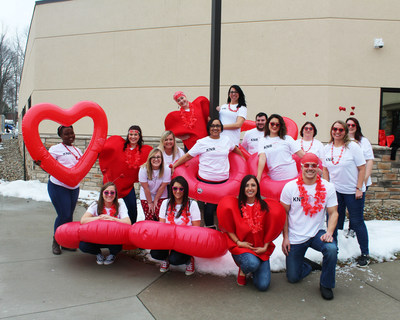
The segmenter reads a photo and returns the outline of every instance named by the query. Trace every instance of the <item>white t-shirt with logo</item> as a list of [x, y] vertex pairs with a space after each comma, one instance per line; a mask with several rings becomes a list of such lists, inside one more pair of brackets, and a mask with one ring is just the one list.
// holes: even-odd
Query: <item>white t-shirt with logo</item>
[[[281, 194], [280, 201], [287, 205], [291, 205], [288, 214], [288, 227], [290, 244], [299, 244], [305, 242], [316, 235], [318, 231], [325, 228], [325, 209], [336, 206], [338, 204], [335, 189], [333, 184], [321, 178], [322, 184], [326, 190], [326, 197], [323, 204], [324, 208], [310, 218], [310, 214], [306, 215], [301, 204], [300, 192], [297, 183], [298, 178], [287, 183], [284, 187]], [[316, 183], [312, 185], [303, 185], [309, 196], [309, 203], [313, 206], [315, 201]]]
[[290, 179], [295, 178], [298, 174], [296, 163], [293, 159], [292, 155], [300, 150], [296, 143], [292, 137], [286, 134], [285, 139], [281, 139], [279, 136], [271, 138], [270, 136], [260, 138], [258, 148], [258, 154], [265, 153], [267, 160], [267, 165], [269, 170], [268, 174], [269, 174], [272, 180], [277, 180], [277, 181]]
[[[321, 162], [324, 155], [324, 145], [318, 140], [314, 138], [313, 140], [309, 141], [307, 141], [303, 140], [303, 143], [301, 138], [297, 140], [296, 139], [296, 143], [297, 147], [307, 153], [312, 153], [316, 155], [317, 155], [317, 157], [321, 159]], [[303, 148], [301, 148], [301, 143], [302, 145], [303, 144]]]
[[[229, 104], [225, 104], [220, 107], [219, 118], [223, 125], [228, 124], [232, 124], [236, 123], [238, 116], [242, 117], [246, 120], [247, 114], [247, 107], [241, 106], [243, 107], [238, 108], [238, 104], [233, 105]], [[229, 137], [234, 144], [238, 145], [240, 141], [240, 134], [241, 128], [231, 130], [223, 130], [220, 137], [225, 136]]]
[[258, 152], [258, 145], [259, 139], [264, 137], [264, 130], [260, 131], [256, 128], [253, 128], [245, 133], [241, 144], [250, 154], [254, 154]]
[[[129, 217], [128, 212], [128, 210], [123, 199], [118, 199], [119, 208], [118, 210], [118, 214], [117, 218], [119, 219], [123, 219], [127, 217]], [[87, 211], [93, 215], [94, 216], [98, 216], [97, 208], [98, 206], [97, 202], [93, 202], [88, 208]], [[110, 215], [110, 212], [111, 208], [108, 208], [104, 207], [107, 213], [107, 215]]]
[[[164, 172], [162, 177], [159, 177], [160, 170], [153, 170], [153, 176], [150, 180], [147, 174], [146, 168], [142, 167], [141, 167], [138, 174], [139, 180], [140, 183], [147, 182], [149, 187], [152, 199], [153, 201], [156, 194], [162, 183], [169, 183], [171, 180], [171, 171], [169, 167], [164, 167]], [[140, 190], [140, 200], [147, 200], [146, 197], [143, 187], [141, 185]], [[168, 196], [168, 192], [167, 188], [165, 188], [163, 193], [160, 198], [160, 199], [169, 197]]]
[[179, 147], [177, 147], [177, 153], [173, 160], [173, 154], [169, 155], [166, 154], [164, 150], [162, 153], [163, 153], [164, 165], [167, 167], [171, 164], [178, 160], [181, 157], [185, 154], [183, 150]]
[[208, 136], [198, 140], [194, 146], [188, 151], [188, 154], [193, 157], [199, 156], [199, 169], [198, 173], [199, 177], [205, 180], [210, 181], [218, 182], [226, 180], [229, 178], [229, 172], [230, 166], [228, 157], [230, 152], [235, 148], [235, 144], [226, 136], [222, 136], [218, 139], [213, 139]]
[[[332, 157], [332, 150], [331, 152], [332, 143], [327, 144], [324, 149], [323, 166], [328, 169], [330, 181], [334, 184], [337, 192], [345, 194], [355, 194], [357, 185], [358, 175], [358, 166], [365, 165], [366, 162], [360, 146], [355, 142], [351, 141], [346, 148], [345, 146], [340, 160], [339, 157], [341, 153], [342, 147], [333, 147], [333, 160]], [[365, 186], [363, 183], [362, 190], [365, 193]]]
[[[187, 225], [190, 226], [192, 225], [192, 221], [200, 221], [201, 219], [201, 215], [197, 202], [193, 200], [188, 200], [190, 201], [189, 208], [190, 215], [189, 216], [189, 221]], [[166, 221], [166, 223], [170, 223], [167, 218], [166, 213], [167, 207], [170, 200], [171, 199], [167, 199], [162, 202], [162, 203], [160, 207], [159, 216], [159, 218], [167, 220]], [[183, 220], [182, 219], [182, 214], [178, 219], [175, 215], [174, 221], [176, 225], [180, 225], [184, 224]], [[182, 205], [178, 203], [175, 207], [175, 214], [180, 211], [180, 209]]]

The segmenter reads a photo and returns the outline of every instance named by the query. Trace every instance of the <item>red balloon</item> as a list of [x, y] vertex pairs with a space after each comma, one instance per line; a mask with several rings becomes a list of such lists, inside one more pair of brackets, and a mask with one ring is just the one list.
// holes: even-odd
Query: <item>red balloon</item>
[[222, 233], [212, 229], [201, 227], [174, 225], [152, 221], [140, 221], [131, 226], [129, 236], [130, 240], [135, 246], [148, 249], [167, 250], [173, 250], [193, 256], [207, 258], [218, 257], [224, 255], [227, 251], [226, 241]]
[[173, 177], [182, 176], [187, 180], [190, 186], [189, 193], [189, 197], [209, 203], [218, 204], [221, 198], [228, 195], [238, 195], [241, 181], [248, 172], [245, 160], [237, 154], [230, 152], [229, 157], [230, 165], [229, 178], [226, 182], [219, 184], [209, 184], [199, 181], [197, 178], [199, 163], [199, 156], [195, 157], [184, 164], [175, 169]]
[[183, 140], [184, 145], [189, 149], [191, 149], [198, 139], [208, 136], [207, 130], [207, 126], [209, 111], [209, 101], [206, 97], [200, 96], [193, 101], [190, 106], [194, 108], [194, 114], [195, 122], [189, 127], [185, 125], [181, 117], [181, 111], [175, 111], [171, 112], [166, 116], [164, 124], [165, 124], [165, 130], [169, 130], [173, 132], [178, 138], [184, 136], [189, 136], [188, 139]]
[[79, 246], [80, 239], [79, 238], [79, 229], [81, 225], [82, 224], [79, 221], [67, 223], [61, 225], [56, 229], [55, 236], [57, 243], [64, 247], [69, 248], [78, 248]]
[[256, 121], [249, 120], [245, 120], [241, 128], [241, 131], [247, 131], [252, 129], [256, 127], [255, 122]]
[[114, 182], [117, 188], [119, 199], [127, 196], [133, 187], [133, 183], [138, 182], [138, 173], [141, 165], [146, 162], [150, 152], [153, 148], [148, 145], [143, 145], [141, 149], [141, 153], [136, 167], [129, 168], [126, 162], [126, 156], [123, 150], [125, 139], [119, 136], [111, 136], [106, 141], [102, 151], [99, 155], [99, 162], [100, 168], [103, 174], [103, 183]]
[[[57, 179], [70, 186], [75, 186], [83, 179], [92, 167], [96, 160], [99, 153], [102, 149], [107, 135], [108, 126], [106, 114], [100, 106], [93, 102], [87, 101], [81, 101], [71, 108], [66, 110], [52, 104], [44, 103], [33, 106], [25, 115], [22, 122], [22, 131], [25, 144], [31, 156], [34, 161], [41, 160], [41, 168], [53, 176]], [[71, 168], [67, 168], [52, 157], [41, 141], [38, 128], [41, 121], [46, 120], [51, 120], [68, 127], [85, 116], [92, 118], [94, 125], [93, 135], [89, 145], [84, 154], [75, 166]]]

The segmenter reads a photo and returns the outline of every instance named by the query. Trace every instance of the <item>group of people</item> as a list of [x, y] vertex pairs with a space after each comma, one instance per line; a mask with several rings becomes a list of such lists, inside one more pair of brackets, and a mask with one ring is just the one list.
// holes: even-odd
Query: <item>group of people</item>
[[[316, 139], [317, 127], [309, 120], [300, 128], [300, 138], [296, 141], [288, 135], [284, 118], [278, 114], [267, 115], [261, 112], [256, 115], [255, 128], [246, 132], [241, 145], [251, 154], [258, 153], [257, 175], [248, 175], [242, 180], [238, 197], [238, 209], [230, 219], [225, 219], [219, 226], [226, 234], [232, 243], [230, 250], [239, 269], [237, 283], [244, 286], [247, 275], [251, 273], [256, 287], [264, 292], [269, 287], [270, 279], [269, 257], [274, 249], [273, 242], [264, 242], [265, 230], [265, 217], [270, 210], [278, 210], [260, 196], [260, 183], [265, 166], [272, 180], [292, 180], [283, 187], [280, 201], [286, 212], [287, 218], [283, 233], [282, 249], [286, 257], [286, 267], [287, 277], [290, 282], [297, 282], [316, 269], [322, 270], [320, 282], [321, 295], [326, 299], [332, 299], [335, 282], [335, 268], [337, 257], [337, 229], [343, 229], [347, 208], [350, 224], [346, 236], [356, 235], [362, 253], [357, 260], [358, 266], [363, 267], [369, 265], [368, 233], [363, 217], [363, 212], [366, 188], [371, 184], [371, 171], [374, 158], [371, 145], [362, 134], [359, 122], [354, 118], [348, 118], [346, 122], [335, 121], [330, 130], [330, 142], [325, 146]], [[124, 144], [125, 167], [132, 168], [133, 182], [140, 182], [140, 200], [146, 220], [155, 220], [161, 223], [200, 226], [201, 216], [198, 204], [188, 197], [190, 187], [184, 177], [179, 176], [170, 181], [175, 169], [194, 157], [199, 156], [198, 180], [210, 184], [219, 184], [228, 180], [230, 167], [228, 156], [231, 151], [243, 156], [239, 148], [241, 128], [247, 116], [247, 108], [243, 91], [239, 86], [234, 85], [229, 88], [227, 103], [217, 108], [219, 112], [219, 119], [209, 119], [206, 125], [207, 136], [193, 142], [189, 136], [178, 136], [184, 141], [191, 141], [191, 147], [185, 144], [186, 153], [177, 146], [175, 134], [170, 130], [164, 133], [157, 149], [144, 145], [141, 128], [137, 126], [130, 127]], [[118, 186], [105, 179], [97, 203], [91, 205], [81, 219], [82, 224], [97, 220], [109, 220], [134, 224], [137, 219], [136, 195], [133, 183], [126, 195], [118, 199]], [[49, 194], [57, 213], [54, 230], [60, 225], [71, 221], [79, 193], [79, 185], [71, 187], [51, 176], [48, 185]], [[50, 148], [49, 153], [65, 167], [73, 167], [82, 155], [82, 151], [74, 146], [75, 135], [72, 127], [59, 126], [58, 134], [63, 142]], [[160, 272], [169, 271], [169, 265], [186, 264], [186, 275], [192, 275], [195, 269], [193, 257], [171, 250], [151, 250], [151, 257], [161, 261]], [[96, 255], [97, 264], [111, 264], [123, 246], [81, 242], [80, 250]], [[187, 99], [184, 93], [179, 91], [173, 96], [185, 118], [184, 125], [193, 127], [199, 119], [192, 115], [201, 114]], [[214, 219], [217, 204], [204, 203], [204, 226], [217, 229]], [[323, 252], [322, 266], [303, 257], [308, 247]], [[54, 254], [61, 254], [62, 249], [54, 238], [52, 248]], [[109, 248], [110, 254], [106, 257], [102, 256], [100, 248]], [[300, 175], [293, 154], [300, 158], [301, 170]], [[325, 228], [325, 217], [328, 222]]]

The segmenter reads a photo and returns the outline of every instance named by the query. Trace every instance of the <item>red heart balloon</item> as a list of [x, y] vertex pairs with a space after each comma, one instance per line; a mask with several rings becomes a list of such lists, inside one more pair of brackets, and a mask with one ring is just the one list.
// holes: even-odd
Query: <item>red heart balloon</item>
[[354, 110], [355, 110], [355, 106], [351, 106], [351, 109]]
[[99, 163], [103, 176], [103, 183], [110, 182], [114, 182], [118, 191], [118, 197], [122, 198], [129, 194], [129, 193], [133, 187], [133, 183], [138, 181], [138, 174], [140, 166], [145, 163], [150, 152], [153, 148], [148, 145], [142, 145], [138, 162], [136, 167], [129, 168], [123, 148], [125, 141], [121, 136], [111, 136], [106, 141], [102, 151], [99, 155]]
[[317, 113], [315, 113], [315, 117], [318, 117], [320, 115]]
[[306, 116], [306, 112], [301, 113], [305, 116]]
[[[57, 179], [70, 186], [75, 186], [83, 179], [92, 167], [96, 160], [99, 153], [102, 149], [107, 135], [108, 126], [107, 117], [104, 111], [98, 104], [88, 101], [81, 101], [69, 109], [64, 109], [52, 104], [44, 103], [33, 106], [24, 116], [22, 124], [22, 129], [24, 141], [31, 156], [34, 161], [41, 160], [41, 168], [53, 176]], [[72, 168], [68, 168], [62, 165], [51, 156], [41, 141], [38, 128], [41, 121], [46, 120], [54, 121], [65, 126], [69, 126], [84, 117], [88, 117], [92, 118], [94, 125], [93, 135], [89, 145], [84, 154], [76, 165]]]
[[177, 137], [188, 136], [190, 137], [183, 141], [184, 145], [189, 149], [195, 144], [198, 139], [208, 136], [207, 130], [207, 126], [209, 111], [209, 100], [205, 97], [200, 96], [193, 101], [190, 106], [194, 108], [194, 118], [196, 119], [193, 124], [185, 124], [181, 117], [181, 111], [174, 111], [169, 113], [166, 117], [164, 122], [165, 126], [165, 130], [169, 130], [173, 132]]

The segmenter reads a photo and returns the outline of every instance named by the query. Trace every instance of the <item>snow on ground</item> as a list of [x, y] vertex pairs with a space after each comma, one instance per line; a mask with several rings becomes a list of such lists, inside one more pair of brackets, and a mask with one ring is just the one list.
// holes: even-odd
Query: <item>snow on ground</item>
[[[400, 221], [389, 221], [374, 220], [365, 222], [369, 233], [370, 256], [379, 262], [396, 259], [395, 254], [400, 252]], [[51, 202], [47, 192], [47, 184], [36, 181], [19, 181], [8, 182], [0, 180], [0, 195], [14, 197]], [[208, 273], [223, 276], [232, 274], [236, 275], [238, 270], [229, 252], [225, 255], [214, 259], [196, 258], [196, 270], [202, 273]], [[346, 268], [355, 266], [354, 260], [360, 255], [358, 243], [356, 238], [345, 238], [343, 231], [339, 230], [338, 238], [339, 246], [339, 250], [338, 261], [344, 263], [350, 264], [344, 267], [342, 271], [346, 273]], [[271, 271], [281, 271], [285, 269], [285, 257], [281, 251], [282, 234], [274, 242], [276, 248], [270, 259], [271, 267]], [[99, 193], [94, 191], [80, 190], [79, 201], [89, 204], [98, 199]], [[310, 248], [306, 255], [308, 258], [317, 262], [322, 262], [322, 254]], [[144, 220], [144, 216], [139, 200], [138, 203], [138, 221]], [[183, 265], [172, 269], [184, 270]], [[344, 228], [347, 229], [347, 223]]]

